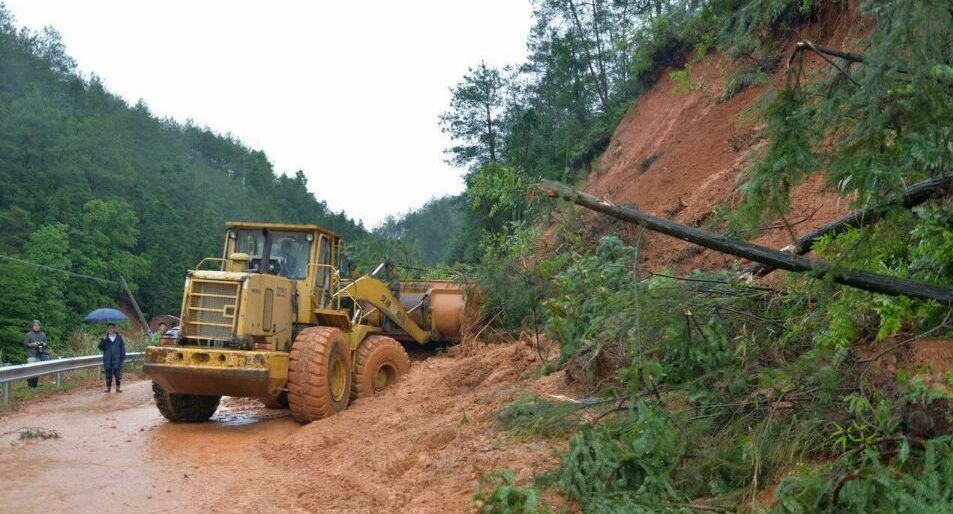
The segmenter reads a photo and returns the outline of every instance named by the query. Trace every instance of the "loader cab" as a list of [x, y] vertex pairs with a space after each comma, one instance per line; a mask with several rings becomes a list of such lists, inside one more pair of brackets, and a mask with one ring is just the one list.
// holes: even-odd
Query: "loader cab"
[[340, 253], [344, 243], [339, 235], [315, 225], [292, 225], [260, 223], [228, 222], [227, 227], [224, 254], [225, 267], [235, 271], [244, 271], [270, 274], [286, 278], [294, 282], [298, 323], [308, 323], [313, 308], [323, 308], [334, 293], [336, 270], [339, 265]]

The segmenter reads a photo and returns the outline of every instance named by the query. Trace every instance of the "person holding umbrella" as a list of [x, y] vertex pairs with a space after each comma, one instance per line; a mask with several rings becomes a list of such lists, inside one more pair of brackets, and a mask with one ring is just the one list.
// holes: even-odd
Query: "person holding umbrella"
[[128, 319], [121, 311], [109, 308], [101, 308], [91, 311], [84, 319], [84, 323], [107, 323], [107, 334], [100, 340], [98, 347], [103, 353], [103, 366], [106, 377], [106, 393], [110, 392], [112, 377], [116, 378], [116, 392], [121, 393], [121, 366], [125, 359], [125, 343], [123, 337], [116, 332], [115, 321], [127, 321]]
[[116, 387], [116, 392], [121, 394], [121, 383], [122, 365], [125, 359], [125, 343], [122, 335], [117, 333], [115, 323], [110, 322], [107, 326], [107, 333], [99, 342], [98, 347], [103, 353], [103, 365], [105, 372], [106, 388], [105, 392], [110, 392], [113, 377], [115, 377]]

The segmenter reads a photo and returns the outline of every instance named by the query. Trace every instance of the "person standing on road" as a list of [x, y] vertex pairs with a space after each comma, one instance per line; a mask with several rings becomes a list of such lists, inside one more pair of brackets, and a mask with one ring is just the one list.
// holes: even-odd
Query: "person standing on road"
[[[41, 331], [41, 325], [40, 321], [36, 319], [32, 321], [32, 329], [26, 333], [23, 343], [23, 345], [27, 353], [27, 362], [32, 363], [40, 361], [42, 355], [45, 355], [45, 349], [47, 342], [45, 333]], [[33, 389], [37, 388], [38, 382], [38, 377], [28, 379], [28, 386]]]
[[98, 348], [103, 352], [103, 365], [105, 373], [106, 388], [105, 392], [110, 392], [113, 377], [115, 377], [116, 387], [116, 392], [121, 394], [121, 368], [125, 358], [125, 345], [123, 337], [117, 333], [115, 324], [110, 322], [107, 326], [107, 333], [98, 344]]

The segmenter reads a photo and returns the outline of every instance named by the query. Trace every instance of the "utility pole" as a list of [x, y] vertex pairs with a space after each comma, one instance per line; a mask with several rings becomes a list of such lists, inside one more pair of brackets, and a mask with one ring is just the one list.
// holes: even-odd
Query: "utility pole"
[[129, 298], [136, 313], [141, 323], [147, 332], [148, 336], [152, 337], [152, 331], [145, 319], [143, 314], [127, 283], [123, 276], [120, 276], [120, 285]]

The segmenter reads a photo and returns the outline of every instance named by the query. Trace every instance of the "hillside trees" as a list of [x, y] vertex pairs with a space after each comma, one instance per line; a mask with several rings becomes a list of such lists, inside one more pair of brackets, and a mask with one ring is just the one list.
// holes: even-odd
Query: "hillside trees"
[[505, 80], [500, 71], [481, 62], [476, 68], [471, 68], [456, 86], [451, 89], [451, 102], [449, 110], [440, 116], [441, 129], [459, 143], [446, 150], [449, 155], [448, 162], [458, 166], [477, 166], [497, 162], [499, 158], [499, 143], [501, 136], [499, 121], [504, 104], [504, 96]]
[[468, 189], [464, 194], [468, 211], [452, 256], [471, 262], [483, 254], [477, 247], [485, 234], [496, 232], [508, 223], [525, 217], [526, 200], [515, 198], [510, 188], [494, 193], [505, 205], [495, 206], [486, 204], [485, 186], [504, 176], [519, 176], [518, 182], [525, 184], [540, 178], [572, 180], [579, 169], [586, 169], [608, 143], [610, 131], [634, 97], [653, 80], [661, 68], [681, 61], [689, 48], [677, 30], [698, 7], [695, 2], [577, 0], [534, 0], [534, 21], [527, 44], [527, 60], [512, 70], [494, 94], [493, 138], [485, 122], [487, 109], [475, 109], [473, 91], [478, 77], [497, 77], [484, 64], [468, 73], [454, 90], [449, 110], [440, 119], [446, 131], [451, 121], [462, 130], [448, 132], [456, 139], [447, 152], [453, 156], [452, 163], [466, 170]]
[[[46, 332], [51, 341], [61, 342], [68, 331], [69, 310], [67, 302], [67, 293], [70, 288], [69, 277], [64, 274], [41, 268], [32, 268], [30, 280], [36, 293], [34, 302], [32, 302], [32, 317], [42, 321]], [[30, 235], [25, 257], [30, 261], [52, 268], [65, 270], [72, 267], [70, 255], [69, 230], [67, 225], [60, 223], [52, 223], [40, 227]]]
[[[229, 219], [319, 224], [354, 240], [368, 236], [366, 228], [339, 212], [334, 212], [310, 193], [302, 172], [289, 176], [276, 173], [264, 152], [252, 150], [233, 137], [219, 135], [197, 125], [156, 118], [143, 101], [131, 105], [107, 91], [97, 76], [81, 77], [55, 30], [18, 29], [11, 13], [0, 6], [0, 255], [43, 263], [57, 263], [56, 267], [112, 281], [125, 274], [147, 315], [178, 312], [183, 272], [204, 256], [219, 255], [224, 221]], [[91, 306], [114, 305], [120, 299], [114, 287], [98, 281], [35, 273], [36, 268], [3, 260], [4, 272], [0, 281], [0, 345], [12, 358], [31, 319], [41, 313], [55, 322], [44, 325], [48, 333], [59, 338], [56, 325], [70, 326]], [[65, 299], [65, 311], [58, 305]]]
[[407, 256], [408, 260], [401, 264], [429, 267], [448, 262], [451, 249], [450, 241], [458, 234], [461, 227], [463, 214], [462, 197], [444, 197], [428, 201], [424, 206], [406, 213], [398, 217], [390, 216], [378, 227], [373, 231], [374, 235], [386, 239], [395, 239], [401, 241], [410, 249]]
[[[139, 219], [126, 202], [118, 200], [91, 200], [84, 205], [82, 214], [70, 235], [70, 256], [74, 264], [71, 268], [77, 273], [118, 282], [119, 277], [125, 277], [134, 286], [144, 276], [149, 264], [148, 258], [135, 252], [140, 233], [138, 228]], [[90, 280], [75, 279], [71, 285], [69, 295], [70, 304], [79, 312], [101, 304], [111, 304], [116, 287], [104, 287], [102, 283]]]

